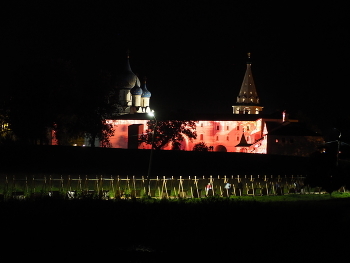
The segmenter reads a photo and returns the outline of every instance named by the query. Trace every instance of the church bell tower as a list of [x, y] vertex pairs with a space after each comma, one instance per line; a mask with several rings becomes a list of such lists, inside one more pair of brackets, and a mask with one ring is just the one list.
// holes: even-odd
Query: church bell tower
[[263, 108], [260, 104], [259, 98], [256, 89], [254, 81], [252, 74], [251, 67], [250, 53], [248, 53], [248, 58], [246, 71], [244, 77], [239, 94], [238, 93], [236, 104], [232, 106], [233, 108], [233, 114], [258, 114], [262, 112]]

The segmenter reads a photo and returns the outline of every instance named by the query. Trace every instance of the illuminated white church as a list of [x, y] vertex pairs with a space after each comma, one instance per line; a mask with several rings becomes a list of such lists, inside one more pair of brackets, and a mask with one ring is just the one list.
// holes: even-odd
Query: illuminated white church
[[[252, 74], [251, 63], [248, 60], [246, 71], [243, 80], [236, 102], [232, 107], [233, 111], [231, 115], [223, 115], [219, 117], [204, 116], [197, 120], [196, 126], [197, 138], [191, 142], [185, 139], [182, 143], [181, 150], [192, 151], [196, 144], [203, 142], [214, 151], [225, 152], [242, 152], [249, 153], [299, 155], [305, 156], [317, 151], [317, 147], [323, 142], [323, 138], [317, 134], [305, 128], [295, 120], [288, 120], [286, 114], [282, 113], [277, 116], [262, 114], [263, 108], [261, 105]], [[152, 117], [147, 114], [151, 111], [150, 105], [151, 94], [146, 85], [146, 79], [142, 82], [131, 70], [128, 54], [125, 66], [117, 77], [116, 87], [116, 92], [118, 95], [118, 113], [112, 118], [107, 120], [107, 123], [112, 124], [115, 131], [114, 134], [110, 139], [111, 147], [115, 148], [134, 149], [149, 149], [151, 145], [141, 144], [138, 143], [138, 139], [141, 134], [145, 133], [148, 128], [147, 123]], [[167, 146], [164, 150], [170, 150], [170, 146]]]
[[116, 78], [115, 89], [118, 98], [117, 102], [118, 108], [118, 115], [132, 114], [141, 113], [150, 113], [150, 100], [151, 94], [148, 90], [146, 86], [146, 80], [141, 84], [139, 79], [132, 71], [130, 66], [129, 57], [128, 53], [127, 59], [123, 68]]

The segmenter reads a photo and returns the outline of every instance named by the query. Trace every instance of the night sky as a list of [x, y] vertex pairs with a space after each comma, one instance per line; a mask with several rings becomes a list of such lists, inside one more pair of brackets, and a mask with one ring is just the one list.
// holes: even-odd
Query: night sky
[[[130, 49], [130, 61], [132, 69], [140, 78], [147, 77], [148, 89], [152, 92], [151, 105], [157, 111], [184, 110], [203, 112], [230, 113], [241, 85], [246, 67], [247, 52], [251, 52], [253, 74], [258, 93], [267, 113], [278, 109], [296, 113], [301, 110], [304, 115], [319, 124], [330, 127], [345, 119], [349, 120], [348, 69], [349, 48], [348, 9], [345, 4], [333, 3], [302, 4], [295, 1], [286, 1], [267, 4], [263, 1], [144, 1], [128, 0], [124, 1], [47, 1], [15, 1], [5, 5], [6, 19], [4, 25], [5, 61], [9, 74], [19, 63], [37, 56], [59, 57], [83, 64], [89, 64], [115, 72], [123, 62], [127, 49]], [[0, 90], [5, 96], [8, 89], [7, 80]]]

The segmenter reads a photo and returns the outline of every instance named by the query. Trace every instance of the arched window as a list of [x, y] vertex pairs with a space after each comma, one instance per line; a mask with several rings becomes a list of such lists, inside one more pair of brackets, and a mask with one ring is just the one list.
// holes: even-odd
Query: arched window
[[204, 135], [202, 134], [200, 134], [200, 140], [203, 140]]

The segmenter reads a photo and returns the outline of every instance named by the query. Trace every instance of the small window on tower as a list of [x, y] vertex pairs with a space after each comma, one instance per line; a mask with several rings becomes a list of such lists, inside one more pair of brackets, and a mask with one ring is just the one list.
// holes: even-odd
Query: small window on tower
[[204, 135], [202, 134], [200, 134], [200, 140], [203, 140]]
[[225, 127], [228, 129], [226, 130], [229, 130], [229, 126]]
[[226, 140], [229, 141], [229, 136], [228, 137], [227, 135]]
[[237, 125], [236, 130], [239, 130], [239, 126], [238, 127]]
[[216, 136], [216, 141], [220, 140], [219, 139], [219, 136]]

